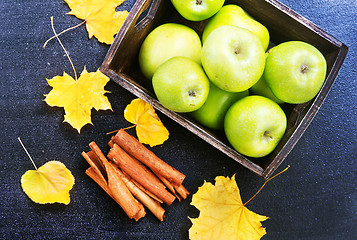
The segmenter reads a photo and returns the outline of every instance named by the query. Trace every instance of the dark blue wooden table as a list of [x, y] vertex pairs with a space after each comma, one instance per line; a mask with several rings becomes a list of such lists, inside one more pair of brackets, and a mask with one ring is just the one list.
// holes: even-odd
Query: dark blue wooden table
[[[89, 150], [88, 143], [93, 140], [106, 151], [109, 138], [105, 133], [129, 125], [123, 118], [123, 109], [135, 97], [111, 81], [106, 87], [114, 112], [106, 111], [92, 112], [93, 125], [84, 126], [81, 135], [63, 121], [63, 109], [49, 107], [44, 101], [44, 95], [51, 90], [45, 80], [66, 72], [72, 75], [72, 69], [62, 49], [56, 41], [51, 41], [44, 50], [43, 43], [52, 35], [49, 17], [54, 16], [54, 24], [58, 32], [81, 22], [74, 17], [66, 14], [70, 10], [64, 0], [43, 1], [1, 0], [0, 5], [0, 95], [0, 150], [0, 239], [188, 239], [188, 230], [191, 225], [189, 217], [198, 217], [198, 211], [190, 205], [192, 195], [181, 203], [177, 202], [166, 208], [166, 219], [161, 223], [150, 213], [138, 223], [128, 219], [120, 207], [83, 173], [88, 166], [80, 154]], [[357, 27], [356, 23], [357, 5], [356, 0], [316, 0], [304, 1], [282, 0], [284, 4], [301, 14], [344, 43], [350, 48], [340, 73], [320, 110], [303, 136], [278, 170], [282, 170], [288, 165], [292, 166], [287, 172], [267, 184], [263, 191], [246, 206], [254, 212], [270, 217], [263, 223], [268, 233], [263, 239], [357, 239], [357, 191], [356, 187], [357, 163], [356, 67], [357, 59]], [[263, 185], [264, 180], [232, 160], [160, 113], [160, 117], [170, 132], [170, 139], [162, 145], [154, 148], [155, 152], [169, 163], [187, 175], [184, 184], [191, 193], [195, 193], [205, 180], [212, 181], [218, 175], [231, 176], [235, 173], [244, 203]], [[71, 170], [76, 180], [75, 185], [71, 192], [71, 204], [40, 205], [33, 203], [22, 191], [20, 181], [22, 175], [33, 166], [16, 138], [21, 137], [38, 167], [51, 160], [60, 160]], [[85, 65], [88, 71], [96, 71], [100, 66], [109, 47], [93, 38], [89, 41], [86, 29], [82, 26], [61, 36], [62, 41], [69, 53], [79, 74]], [[120, 8], [130, 10], [134, 2], [129, 0]]]

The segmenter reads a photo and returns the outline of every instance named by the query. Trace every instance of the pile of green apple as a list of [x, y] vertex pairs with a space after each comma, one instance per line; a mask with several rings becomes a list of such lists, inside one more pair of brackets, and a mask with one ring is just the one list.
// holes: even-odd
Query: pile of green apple
[[155, 94], [162, 105], [168, 109], [177, 112], [186, 112], [201, 124], [215, 130], [224, 130], [226, 136], [231, 145], [241, 154], [252, 157], [264, 157], [273, 151], [285, 133], [287, 124], [286, 115], [279, 104], [297, 104], [309, 101], [315, 97], [324, 83], [327, 68], [324, 56], [313, 46], [307, 43], [299, 41], [290, 41], [279, 44], [269, 49], [270, 37], [267, 28], [252, 17], [240, 7], [232, 4], [224, 5], [224, 0], [170, 0], [181, 16], [191, 21], [201, 21], [209, 18], [201, 37], [192, 29], [187, 26], [175, 23], [167, 23], [159, 26], [149, 33], [142, 44], [139, 54], [139, 65], [145, 77], [152, 80], [152, 84]]

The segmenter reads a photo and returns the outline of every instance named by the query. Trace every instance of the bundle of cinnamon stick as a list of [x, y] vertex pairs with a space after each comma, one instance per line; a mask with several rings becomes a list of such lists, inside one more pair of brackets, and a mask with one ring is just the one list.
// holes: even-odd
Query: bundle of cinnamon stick
[[163, 221], [165, 211], [160, 204], [164, 203], [170, 205], [176, 198], [180, 201], [188, 196], [189, 193], [186, 188], [181, 184], [186, 176], [159, 158], [136, 139], [121, 128], [114, 137], [109, 141], [110, 151], [106, 157], [94, 141], [89, 144], [91, 151], [81, 153], [90, 166], [85, 173], [90, 177], [110, 196], [121, 206], [129, 218], [135, 219], [137, 221], [146, 215], [144, 206], [148, 208], [160, 221]]

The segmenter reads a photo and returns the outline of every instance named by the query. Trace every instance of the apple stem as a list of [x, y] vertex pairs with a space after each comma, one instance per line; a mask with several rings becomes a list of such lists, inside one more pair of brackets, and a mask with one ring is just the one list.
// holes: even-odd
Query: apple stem
[[306, 73], [310, 70], [309, 69], [308, 65], [304, 63], [304, 64], [301, 65], [300, 68], [301, 73], [305, 74]]
[[32, 158], [22, 142], [19, 136], [18, 139], [18, 140], [22, 146], [26, 153], [30, 159], [32, 163], [36, 170], [37, 171], [38, 170], [37, 167], [34, 162]]
[[274, 137], [272, 136], [270, 131], [265, 131], [264, 134], [265, 137], [272, 139]]
[[196, 5], [201, 5], [202, 4], [202, 0], [196, 0]]
[[255, 198], [255, 196], [259, 195], [258, 194], [269, 181], [281, 174], [290, 168], [290, 165], [288, 165], [285, 169], [273, 176], [266, 180], [262, 186], [260, 188], [247, 202], [242, 205], [245, 206], [251, 201], [251, 200]]

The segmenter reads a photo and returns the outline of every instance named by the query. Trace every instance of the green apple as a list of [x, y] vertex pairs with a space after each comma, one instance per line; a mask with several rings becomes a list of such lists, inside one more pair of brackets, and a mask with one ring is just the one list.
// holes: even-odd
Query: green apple
[[208, 96], [210, 83], [201, 66], [194, 61], [186, 57], [177, 56], [170, 59], [158, 67], [153, 76], [152, 81], [154, 91], [161, 104], [168, 109], [177, 112], [190, 112], [199, 109], [204, 103]]
[[268, 98], [274, 101], [279, 104], [283, 104], [284, 102], [276, 97], [271, 90], [264, 77], [264, 74], [257, 83], [252, 86], [249, 90], [251, 93], [251, 94], [263, 96]]
[[201, 21], [209, 18], [219, 11], [223, 5], [224, 4], [224, 0], [171, 0], [172, 3], [181, 16], [188, 20], [193, 21]]
[[265, 97], [256, 95], [246, 97], [239, 100], [230, 107], [225, 117], [224, 126], [225, 133], [230, 144], [240, 153], [247, 156], [256, 158], [266, 156], [274, 150], [285, 133], [287, 122], [286, 115], [279, 105], [273, 101]]
[[195, 111], [189, 114], [201, 124], [205, 126], [215, 130], [219, 130], [223, 129], [225, 115], [230, 106], [238, 100], [249, 95], [249, 91], [248, 90], [241, 92], [228, 92], [221, 89], [217, 87], [211, 83], [209, 93], [207, 98], [205, 102], [202, 107]]
[[303, 103], [308, 101], [315, 97], [323, 85], [325, 79], [327, 68], [327, 64], [325, 58], [319, 50], [313, 46], [307, 43], [299, 41], [288, 41], [280, 44], [272, 48], [266, 60], [266, 67], [264, 73], [264, 77], [267, 83], [276, 97], [281, 100], [288, 103], [295, 104]]
[[224, 25], [214, 30], [207, 38], [202, 48], [201, 57], [202, 65], [208, 77], [215, 85], [223, 90], [231, 92], [241, 92], [247, 90], [257, 82], [263, 74], [265, 63], [265, 53], [259, 39], [253, 33], [246, 29], [228, 25]]
[[265, 51], [268, 47], [270, 39], [269, 33], [266, 27], [251, 17], [247, 12], [237, 5], [230, 4], [224, 6], [219, 10], [217, 14], [212, 17], [207, 24], [204, 30], [202, 37], [202, 42], [204, 42], [210, 33], [215, 29], [223, 25], [232, 25], [244, 28], [249, 30], [259, 37]]
[[197, 33], [192, 29], [184, 25], [173, 23], [167, 23], [159, 26], [149, 33], [143, 42], [139, 52], [139, 65], [143, 74], [146, 78], [151, 79], [157, 67], [172, 57], [177, 56], [184, 56], [190, 58], [200, 64], [201, 64], [200, 56], [201, 52], [201, 41]]
[[[256, 84], [255, 84], [249, 89], [250, 93], [258, 95], [267, 97], [279, 104], [285, 103], [279, 99], [274, 95], [266, 81], [263, 74], [262, 76]], [[267, 57], [269, 53], [270, 52], [266, 52], [265, 56]]]

